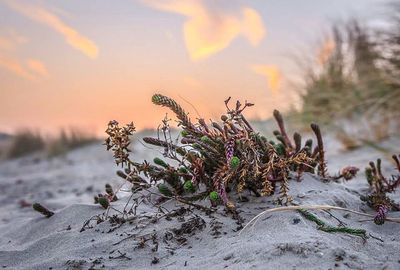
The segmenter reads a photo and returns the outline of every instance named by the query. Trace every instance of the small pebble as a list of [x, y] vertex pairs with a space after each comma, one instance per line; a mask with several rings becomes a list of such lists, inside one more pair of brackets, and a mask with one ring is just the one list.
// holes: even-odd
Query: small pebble
[[297, 194], [297, 197], [300, 198], [304, 198], [305, 196], [305, 194], [304, 193], [301, 193]]
[[298, 219], [297, 217], [293, 219], [293, 224], [297, 224], [301, 221], [299, 217]]
[[222, 259], [226, 261], [231, 259], [232, 257], [233, 259], [233, 254], [232, 253], [227, 255]]

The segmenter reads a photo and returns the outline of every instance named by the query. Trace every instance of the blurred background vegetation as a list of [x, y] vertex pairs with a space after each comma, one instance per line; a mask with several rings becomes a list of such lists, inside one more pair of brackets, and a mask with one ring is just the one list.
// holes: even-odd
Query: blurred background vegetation
[[49, 158], [64, 155], [70, 151], [94, 143], [100, 143], [100, 140], [96, 136], [89, 134], [83, 130], [81, 130], [74, 128], [68, 129], [61, 129], [57, 136], [47, 137], [43, 136], [40, 132], [28, 129], [22, 129], [18, 131], [13, 135], [1, 140], [0, 149], [0, 159], [9, 159], [18, 158], [27, 155], [40, 152], [43, 155]]
[[356, 19], [352, 19], [342, 23], [334, 23], [329, 33], [324, 39], [317, 62], [307, 59], [301, 62], [301, 67], [303, 71], [303, 84], [299, 87], [302, 106], [301, 110], [291, 114], [294, 120], [306, 123], [316, 121], [330, 127], [334, 130], [337, 137], [347, 149], [354, 148], [365, 143], [379, 141], [397, 133], [400, 129], [400, 3], [392, 2], [386, 5], [388, 14], [386, 23], [378, 27], [369, 26]]

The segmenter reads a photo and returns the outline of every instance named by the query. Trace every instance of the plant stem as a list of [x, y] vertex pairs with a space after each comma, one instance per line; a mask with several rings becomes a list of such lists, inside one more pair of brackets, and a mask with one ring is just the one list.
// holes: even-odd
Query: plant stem
[[366, 237], [366, 230], [362, 229], [358, 229], [347, 227], [336, 227], [328, 225], [320, 219], [315, 215], [303, 209], [296, 210], [301, 214], [307, 219], [311, 221], [316, 223], [318, 225], [318, 229], [323, 231], [326, 232], [331, 233], [335, 232], [346, 233], [351, 234], [357, 236]]

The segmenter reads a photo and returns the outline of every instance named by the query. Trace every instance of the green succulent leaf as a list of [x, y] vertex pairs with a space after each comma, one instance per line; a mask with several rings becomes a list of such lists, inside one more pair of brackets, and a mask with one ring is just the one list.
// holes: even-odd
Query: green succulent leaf
[[201, 141], [205, 143], [212, 143], [211, 139], [207, 136], [205, 135], [201, 137]]
[[153, 159], [153, 162], [158, 165], [163, 167], [166, 168], [168, 167], [168, 164], [164, 161], [161, 159], [157, 157]]
[[194, 188], [193, 184], [191, 180], [189, 180], [184, 183], [184, 187], [185, 191], [192, 192], [192, 194], [195, 190], [195, 186]]
[[186, 130], [182, 130], [181, 132], [181, 136], [183, 137], [187, 137], [189, 134]]
[[109, 200], [105, 197], [99, 197], [98, 199], [98, 203], [105, 209], [107, 209], [109, 206]]
[[163, 184], [159, 184], [158, 187], [159, 192], [163, 195], [169, 197], [171, 197], [173, 195], [171, 191], [168, 187], [167, 185]]
[[240, 159], [236, 156], [233, 156], [230, 162], [230, 165], [231, 169], [235, 169], [239, 167], [240, 163]]
[[211, 193], [210, 191], [209, 197], [211, 201], [216, 202], [219, 200], [219, 195], [216, 191], [212, 191]]
[[188, 173], [188, 170], [184, 167], [180, 167], [179, 170], [179, 172], [184, 174]]
[[278, 155], [283, 156], [285, 153], [285, 146], [281, 143], [274, 145], [275, 149], [278, 154]]

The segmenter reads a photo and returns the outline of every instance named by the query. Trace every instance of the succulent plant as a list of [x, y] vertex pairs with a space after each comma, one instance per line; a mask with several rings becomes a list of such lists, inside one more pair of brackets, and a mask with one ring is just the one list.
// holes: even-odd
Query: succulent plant
[[317, 138], [317, 146], [312, 150], [312, 140], [307, 140], [303, 146], [300, 133], [294, 133], [292, 142], [287, 133], [281, 113], [275, 109], [274, 116], [278, 124], [279, 130], [274, 131], [275, 140], [270, 140], [256, 132], [247, 120], [243, 113], [245, 109], [254, 105], [248, 102], [242, 103], [238, 101], [231, 107], [229, 98], [224, 102], [227, 110], [221, 117], [222, 122], [218, 123], [212, 121], [208, 126], [202, 117], [195, 123], [191, 122], [189, 116], [177, 102], [170, 98], [160, 94], [155, 94], [152, 98], [153, 103], [160, 106], [167, 107], [174, 112], [178, 120], [178, 125], [181, 129], [181, 139], [180, 144], [172, 138], [167, 117], [163, 120], [158, 132], [158, 138], [146, 137], [142, 139], [146, 143], [163, 148], [164, 159], [154, 158], [152, 165], [144, 161], [140, 163], [131, 159], [129, 148], [130, 141], [129, 137], [135, 129], [132, 123], [125, 127], [120, 127], [117, 121], [111, 121], [107, 130], [109, 136], [106, 140], [107, 149], [113, 151], [117, 163], [127, 167], [128, 171], [116, 173], [121, 177], [134, 184], [133, 191], [151, 186], [157, 186], [160, 194], [169, 198], [173, 197], [181, 201], [192, 201], [207, 198], [202, 194], [207, 194], [213, 204], [217, 201], [221, 202], [229, 209], [234, 209], [234, 203], [230, 198], [229, 194], [233, 191], [240, 193], [247, 189], [257, 196], [273, 195], [279, 189], [279, 198], [282, 203], [290, 203], [289, 188], [290, 171], [296, 172], [299, 181], [303, 172], [313, 173], [317, 171], [322, 177], [327, 177], [326, 164], [321, 133], [317, 125], [313, 123], [312, 128]]
[[374, 221], [377, 225], [382, 225], [384, 222], [387, 214], [389, 210], [396, 211], [400, 211], [400, 205], [389, 198], [388, 193], [394, 192], [400, 185], [400, 165], [399, 156], [393, 155], [392, 157], [395, 163], [398, 174], [396, 175], [392, 175], [391, 178], [386, 178], [383, 174], [381, 166], [382, 162], [381, 159], [377, 159], [376, 163], [371, 161], [365, 171], [366, 179], [369, 185], [369, 190], [367, 194], [360, 197], [360, 199], [364, 201], [372, 208], [376, 211], [376, 215]]

